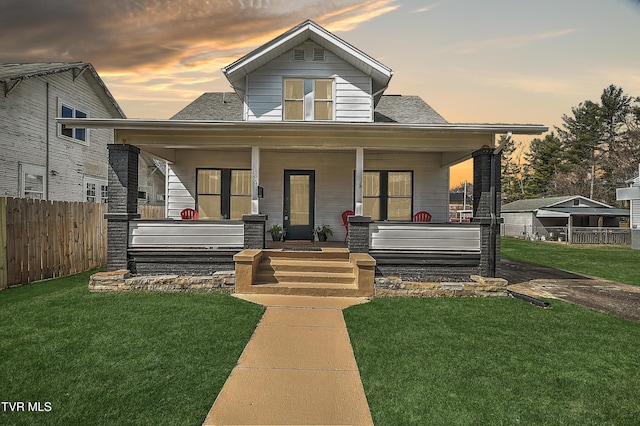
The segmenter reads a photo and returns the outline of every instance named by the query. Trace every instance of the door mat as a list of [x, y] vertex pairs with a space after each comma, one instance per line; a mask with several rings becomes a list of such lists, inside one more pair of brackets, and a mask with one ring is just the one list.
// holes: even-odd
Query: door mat
[[317, 247], [284, 247], [283, 246], [282, 251], [295, 251], [302, 252], [300, 251], [307, 252], [321, 252], [323, 248]]

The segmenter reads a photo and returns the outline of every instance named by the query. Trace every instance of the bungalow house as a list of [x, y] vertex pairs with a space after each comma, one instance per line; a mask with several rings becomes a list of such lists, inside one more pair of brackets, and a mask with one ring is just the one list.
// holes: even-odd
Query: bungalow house
[[[365, 268], [371, 283], [354, 294], [372, 294], [373, 272], [413, 279], [453, 279], [472, 274], [494, 277], [499, 238], [500, 150], [495, 144], [497, 134], [541, 134], [548, 129], [541, 125], [501, 124], [451, 124], [418, 97], [385, 95], [393, 70], [313, 22], [307, 20], [222, 69], [234, 93], [205, 93], [170, 120], [140, 120], [58, 119], [62, 125], [115, 129], [116, 143], [110, 147], [109, 216], [109, 270], [126, 269], [140, 273], [213, 273], [249, 261], [249, 279], [269, 285], [292, 281], [289, 290], [319, 280], [340, 285], [364, 275]], [[131, 203], [135, 177], [131, 172], [140, 151], [167, 161], [167, 219], [151, 221], [139, 220]], [[449, 167], [474, 157], [474, 220], [468, 223], [449, 224]], [[341, 256], [362, 268], [330, 274], [325, 268], [320, 277], [295, 275]], [[286, 230], [284, 247], [266, 251], [265, 231], [276, 224]], [[312, 242], [314, 229], [324, 224], [332, 228], [332, 248]], [[276, 291], [259, 286], [238, 288], [241, 272], [236, 270], [236, 291]], [[185, 207], [196, 210], [199, 220], [180, 220]], [[414, 222], [415, 214], [422, 211], [429, 212], [429, 223]], [[304, 257], [307, 268], [290, 267], [294, 256]]]
[[629, 242], [629, 230], [625, 228], [620, 228], [621, 219], [629, 217], [629, 210], [616, 208], [582, 196], [559, 196], [546, 198], [518, 200], [502, 206], [502, 235], [507, 236], [524, 238], [565, 241], [570, 243], [609, 244], [625, 244]]
[[[64, 201], [107, 202], [107, 175], [108, 163], [107, 144], [113, 143], [113, 132], [109, 129], [71, 128], [56, 122], [56, 117], [125, 119], [125, 115], [91, 64], [80, 62], [64, 63], [36, 63], [0, 64], [0, 196]], [[140, 161], [141, 201], [146, 204], [164, 195], [164, 176], [160, 173], [156, 174], [156, 165], [151, 158]]]

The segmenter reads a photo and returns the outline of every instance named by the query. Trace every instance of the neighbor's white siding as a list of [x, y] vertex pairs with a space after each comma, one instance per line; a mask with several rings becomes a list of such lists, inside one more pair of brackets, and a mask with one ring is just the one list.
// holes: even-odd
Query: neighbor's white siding
[[640, 200], [631, 200], [630, 203], [630, 213], [631, 217], [630, 222], [630, 227], [633, 229], [640, 229]]
[[261, 120], [282, 121], [283, 85], [283, 78], [334, 78], [334, 105], [336, 121], [365, 122], [373, 122], [373, 107], [371, 93], [371, 78], [336, 56], [326, 49], [324, 61], [315, 61], [311, 60], [313, 48], [320, 49], [321, 47], [309, 40], [295, 49], [305, 49], [307, 53], [305, 61], [292, 61], [292, 51], [287, 52], [251, 74], [247, 77], [246, 110], [246, 120]]
[[[90, 117], [115, 118], [96, 94], [87, 77], [88, 72], [73, 81], [72, 71], [63, 73], [31, 78], [23, 81], [5, 98], [4, 86], [0, 86], [0, 196], [19, 197], [21, 193], [20, 182], [20, 162], [46, 168], [47, 133], [49, 138], [49, 199], [67, 201], [85, 201], [85, 191], [83, 184], [85, 177], [107, 180], [107, 143], [113, 142], [113, 131], [94, 129], [88, 130], [90, 144], [87, 145], [59, 137], [55, 119], [58, 115], [58, 99], [88, 113]], [[47, 122], [47, 103], [49, 112]]]

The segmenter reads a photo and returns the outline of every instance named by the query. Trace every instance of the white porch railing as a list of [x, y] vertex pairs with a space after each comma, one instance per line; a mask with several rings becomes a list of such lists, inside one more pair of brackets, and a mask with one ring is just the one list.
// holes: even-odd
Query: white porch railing
[[429, 251], [438, 252], [457, 252], [480, 253], [480, 226], [475, 224], [443, 224], [421, 223], [397, 223], [375, 222], [370, 225], [370, 250], [377, 250]]
[[129, 248], [234, 248], [242, 249], [244, 245], [244, 224], [240, 221], [204, 221], [196, 220], [192, 221], [168, 220], [135, 220], [129, 222]]
[[629, 228], [604, 228], [582, 227], [572, 227], [571, 242], [573, 244], [603, 244], [626, 245], [631, 244], [631, 233]]

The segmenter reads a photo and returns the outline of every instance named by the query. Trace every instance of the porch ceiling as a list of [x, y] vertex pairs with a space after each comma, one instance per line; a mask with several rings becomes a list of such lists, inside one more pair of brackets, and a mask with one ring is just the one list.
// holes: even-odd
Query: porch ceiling
[[472, 152], [484, 146], [495, 146], [495, 134], [519, 134], [538, 135], [548, 130], [544, 125], [502, 124], [423, 124], [371, 123], [317, 122], [222, 122], [179, 120], [59, 119], [59, 123], [72, 127], [99, 128], [115, 129], [115, 143], [131, 144], [151, 154], [171, 162], [175, 157], [175, 151], [185, 149], [233, 149], [255, 147], [272, 150], [289, 149], [320, 150], [352, 150], [358, 148], [380, 151], [413, 151], [443, 153], [443, 166], [451, 165], [469, 158]]

